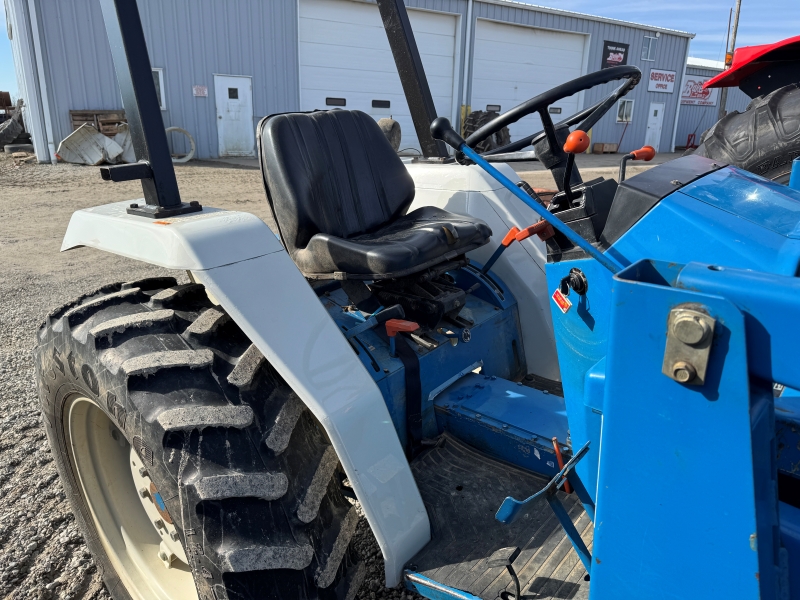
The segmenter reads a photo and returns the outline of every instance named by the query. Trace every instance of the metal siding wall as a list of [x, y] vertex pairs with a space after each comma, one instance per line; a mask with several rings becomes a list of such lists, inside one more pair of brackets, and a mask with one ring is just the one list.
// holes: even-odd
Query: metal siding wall
[[[642, 83], [627, 96], [635, 100], [633, 119], [625, 132], [620, 151], [625, 152], [643, 146], [646, 131], [649, 102], [665, 102], [665, 111], [660, 146], [660, 151], [669, 151], [671, 144], [679, 95], [679, 91], [688, 38], [662, 32], [658, 41], [655, 61], [641, 61], [643, 41], [648, 29], [589, 20], [576, 16], [559, 15], [524, 9], [513, 9], [495, 4], [474, 2], [474, 17], [502, 21], [535, 27], [590, 34], [588, 65], [588, 73], [599, 69], [605, 40], [629, 44], [628, 64], [638, 66], [643, 72]], [[616, 106], [593, 129], [593, 142], [618, 143], [626, 126], [616, 123]], [[676, 71], [675, 91], [671, 94], [647, 92], [647, 80], [651, 68]], [[589, 106], [599, 101], [620, 83], [614, 82], [585, 92], [584, 106]], [[475, 28], [473, 23], [473, 41]]]
[[[684, 105], [681, 109], [676, 140], [677, 145], [682, 146], [686, 144], [689, 134], [696, 133], [696, 144], [703, 133], [717, 122], [719, 105], [710, 107], [700, 106], [688, 106]], [[743, 112], [752, 100], [738, 88], [739, 87], [729, 88], [727, 103], [728, 112], [736, 111]], [[687, 75], [692, 75], [706, 77], [712, 77], [718, 74], [720, 70], [694, 67], [687, 67]]]
[[[236, 0], [236, 10], [225, 10], [229, 4], [207, 0], [138, 0], [153, 68], [164, 68], [166, 110], [162, 112], [165, 127], [178, 126], [188, 130], [196, 138], [198, 158], [214, 157], [218, 153], [213, 73], [253, 76], [254, 127], [260, 117], [277, 112], [296, 110], [299, 105], [297, 42], [297, 3], [293, 0], [266, 2], [259, 0]], [[69, 110], [92, 109], [120, 109], [121, 103], [101, 13], [95, 0], [41, 0], [42, 28], [47, 41], [54, 133], [57, 143], [71, 132]], [[209, 92], [208, 98], [195, 98], [192, 93], [192, 85], [207, 85]]]

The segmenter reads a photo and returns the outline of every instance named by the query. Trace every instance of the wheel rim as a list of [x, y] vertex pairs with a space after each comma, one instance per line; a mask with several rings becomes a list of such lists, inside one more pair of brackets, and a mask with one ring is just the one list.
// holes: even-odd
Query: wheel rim
[[[68, 400], [66, 408], [65, 434], [70, 460], [76, 473], [80, 490], [98, 535], [98, 539], [122, 584], [134, 600], [198, 600], [191, 571], [183, 549], [165, 512], [161, 516], [156, 505], [151, 499], [160, 500], [154, 485], [143, 498], [138, 490], [149, 487], [149, 475], [145, 470], [140, 474], [141, 462], [122, 433], [97, 404], [87, 398], [78, 396]], [[153, 523], [160, 519], [162, 528]]]

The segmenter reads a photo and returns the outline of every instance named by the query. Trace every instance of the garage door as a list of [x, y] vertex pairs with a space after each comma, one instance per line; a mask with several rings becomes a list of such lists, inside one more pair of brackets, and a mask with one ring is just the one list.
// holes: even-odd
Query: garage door
[[[551, 88], [582, 75], [585, 36], [576, 34], [512, 25], [479, 19], [476, 26], [471, 106], [473, 110], [486, 110], [489, 105], [499, 106], [501, 111], [507, 110]], [[539, 115], [531, 115], [509, 127], [512, 141], [529, 135], [541, 129]], [[558, 102], [555, 109], [561, 108], [561, 114], [552, 114], [555, 123], [579, 110], [577, 95]]]
[[[401, 149], [412, 148], [419, 152], [419, 145], [377, 5], [345, 0], [300, 0], [300, 54], [301, 106], [303, 110], [328, 109], [336, 106], [364, 111], [377, 119], [391, 116], [400, 123], [402, 131]], [[408, 10], [409, 16], [438, 114], [452, 119], [454, 110], [453, 101], [456, 19], [454, 15], [415, 10]]]

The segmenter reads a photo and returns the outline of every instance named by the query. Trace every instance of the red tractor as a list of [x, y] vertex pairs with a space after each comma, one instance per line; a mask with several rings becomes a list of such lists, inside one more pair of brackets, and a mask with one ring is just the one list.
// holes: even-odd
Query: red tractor
[[723, 161], [779, 182], [788, 184], [792, 161], [800, 155], [800, 52], [800, 35], [772, 44], [743, 47], [736, 50], [731, 67], [705, 83], [704, 88], [737, 86], [753, 99], [744, 112], [732, 111], [703, 134], [695, 154]]

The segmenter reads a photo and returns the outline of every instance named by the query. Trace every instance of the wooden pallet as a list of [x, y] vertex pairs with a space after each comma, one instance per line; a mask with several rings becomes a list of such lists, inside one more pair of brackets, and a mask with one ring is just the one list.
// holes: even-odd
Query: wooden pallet
[[616, 153], [618, 150], [618, 144], [600, 143], [595, 143], [592, 147], [592, 154]]
[[118, 124], [127, 122], [124, 110], [73, 110], [69, 112], [73, 130], [75, 130], [85, 124], [91, 124], [100, 132], [111, 138], [118, 133]]

